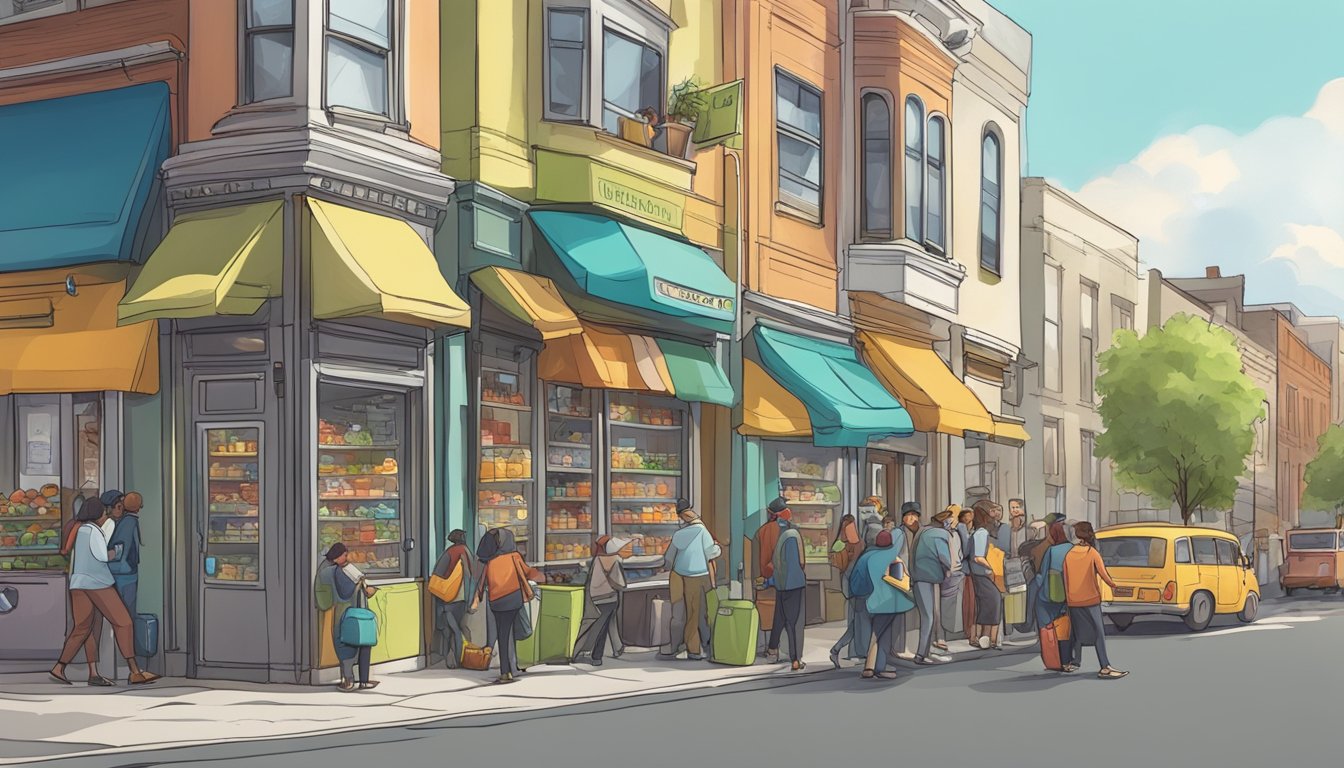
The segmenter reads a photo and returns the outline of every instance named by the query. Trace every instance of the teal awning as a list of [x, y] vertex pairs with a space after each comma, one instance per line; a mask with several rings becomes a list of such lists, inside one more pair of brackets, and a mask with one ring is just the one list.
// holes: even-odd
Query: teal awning
[[664, 357], [672, 382], [676, 397], [682, 401], [707, 403], [727, 407], [734, 405], [735, 393], [726, 375], [708, 348], [687, 343], [657, 338], [657, 343]]
[[528, 214], [571, 278], [588, 294], [607, 301], [676, 317], [698, 326], [724, 333], [731, 332], [735, 314], [735, 285], [703, 250], [684, 242], [595, 214], [558, 211], [533, 211]]
[[862, 447], [875, 440], [890, 436], [904, 437], [915, 433], [911, 416], [859, 359], [853, 347], [794, 334], [757, 325], [752, 333], [759, 362], [776, 382], [803, 403], [811, 420], [814, 445], [834, 447]]
[[0, 272], [58, 267], [94, 262], [130, 260], [137, 230], [159, 168], [170, 152], [168, 85], [158, 82], [72, 96], [0, 106], [0, 267]]

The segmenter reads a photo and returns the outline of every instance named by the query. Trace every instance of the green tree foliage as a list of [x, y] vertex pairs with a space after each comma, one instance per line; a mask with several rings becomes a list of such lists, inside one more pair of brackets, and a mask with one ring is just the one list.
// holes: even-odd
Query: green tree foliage
[[1131, 490], [1174, 501], [1187, 525], [1195, 511], [1203, 507], [1224, 508], [1231, 506], [1246, 459], [1254, 447], [1255, 422], [1264, 416], [1264, 395], [1243, 372], [1240, 352], [1232, 333], [1201, 318], [1179, 313], [1141, 338], [1133, 331], [1117, 332], [1113, 346], [1098, 357], [1101, 370], [1096, 386], [1102, 399], [1099, 409], [1106, 430], [1097, 440], [1097, 454], [1115, 463], [1118, 481]]
[[1338, 513], [1344, 506], [1344, 428], [1332, 424], [1318, 440], [1318, 452], [1305, 469], [1306, 488], [1302, 502], [1303, 507], [1309, 509], [1332, 510]]

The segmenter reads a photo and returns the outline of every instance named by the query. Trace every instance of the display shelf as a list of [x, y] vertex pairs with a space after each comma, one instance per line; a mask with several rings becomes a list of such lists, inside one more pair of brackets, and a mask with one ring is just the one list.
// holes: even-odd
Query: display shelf
[[631, 497], [613, 496], [610, 500], [612, 504], [637, 503], [659, 503], [674, 504], [679, 500], [675, 498], [645, 497]]
[[506, 443], [494, 443], [490, 444], [482, 444], [479, 446], [482, 450], [495, 449], [521, 449], [530, 451], [532, 447], [530, 444]]
[[837, 481], [823, 477], [812, 476], [794, 472], [781, 471], [779, 474], [780, 479], [800, 480], [818, 483], [828, 483], [832, 485], [838, 485]]
[[612, 428], [618, 427], [652, 431], [673, 432], [683, 430], [683, 425], [660, 425], [644, 424], [636, 422], [613, 421], [608, 422]]
[[59, 545], [55, 544], [51, 545], [34, 545], [24, 546], [20, 545], [10, 546], [0, 546], [0, 553], [11, 552], [27, 553], [40, 552], [59, 554]]
[[813, 530], [829, 530], [830, 528], [829, 524], [819, 523], [795, 523], [795, 527], [802, 529]]
[[509, 403], [505, 403], [481, 399], [480, 404], [482, 408], [494, 408], [518, 412], [532, 413], [532, 407], [528, 405], [521, 405]]
[[678, 527], [682, 524], [679, 522], [631, 522], [629, 523], [612, 521], [611, 525], [614, 529], [616, 527], [629, 528], [658, 527]]
[[555, 496], [555, 497], [547, 497], [547, 503], [556, 502], [592, 502], [592, 496], [584, 497]]
[[567, 467], [561, 466], [547, 466], [545, 470], [549, 473], [568, 474], [593, 474], [592, 468]]
[[530, 506], [526, 504], [501, 504], [481, 505], [477, 504], [477, 510], [511, 510], [516, 509], [527, 510]]
[[210, 475], [207, 479], [213, 482], [227, 482], [250, 483], [258, 482], [258, 478], [253, 476], [243, 477], [223, 477]]
[[391, 495], [385, 495], [381, 496], [319, 496], [318, 500], [322, 502], [378, 501], [400, 501], [399, 496]]
[[61, 516], [57, 513], [56, 515], [0, 515], [0, 523], [9, 522], [28, 522], [61, 521]]
[[555, 448], [569, 448], [591, 450], [593, 446], [590, 444], [548, 441], [547, 446]]
[[631, 469], [617, 468], [613, 467], [610, 470], [611, 474], [624, 474], [651, 475], [671, 477], [682, 477], [682, 470]]
[[793, 500], [795, 501], [787, 501], [788, 506], [795, 506], [804, 507], [808, 506], [831, 507], [839, 506], [842, 502], [838, 501], [799, 501]]
[[547, 527], [545, 532], [548, 534], [562, 535], [567, 534], [574, 534], [585, 535], [592, 534], [594, 530], [592, 527], [577, 529], [570, 529], [566, 528], [562, 529], [558, 529]]
[[583, 414], [569, 413], [552, 410], [548, 410], [547, 415], [568, 419], [587, 421], [591, 421], [592, 417], [591, 413], [584, 415]]
[[482, 485], [503, 484], [510, 484], [529, 483], [533, 481], [533, 478], [529, 476], [529, 477], [504, 479], [502, 480], [498, 479], [486, 480], [477, 479], [477, 483]]
[[365, 522], [382, 521], [386, 522], [393, 521], [399, 521], [401, 517], [383, 518], [348, 516], [322, 516], [320, 515], [316, 518], [321, 522]]
[[317, 448], [321, 451], [389, 451], [398, 450], [400, 446], [397, 444], [382, 444], [362, 445], [340, 444], [319, 444]]
[[399, 476], [395, 473], [386, 474], [380, 473], [361, 473], [357, 474], [347, 473], [319, 473], [319, 477], [324, 478], [391, 478], [395, 479]]
[[235, 458], [240, 459], [253, 458], [257, 458], [259, 454], [256, 452], [237, 453], [233, 452], [210, 452], [209, 455], [212, 458]]

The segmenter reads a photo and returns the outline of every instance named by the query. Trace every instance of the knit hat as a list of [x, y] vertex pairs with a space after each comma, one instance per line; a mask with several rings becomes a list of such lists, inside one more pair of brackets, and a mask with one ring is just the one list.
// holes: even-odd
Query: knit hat
[[879, 548], [884, 548], [892, 546], [893, 542], [893, 538], [890, 531], [883, 530], [876, 534], [875, 542], [875, 546]]
[[772, 518], [788, 508], [788, 501], [782, 497], [778, 497], [769, 503], [767, 510], [770, 514]]
[[918, 516], [922, 516], [921, 508], [919, 503], [915, 501], [912, 501], [903, 503], [901, 510], [902, 518], [906, 515], [911, 514]]
[[683, 498], [679, 498], [676, 503], [676, 508], [677, 514], [691, 510], [692, 504], [688, 499]]
[[117, 503], [124, 499], [124, 495], [121, 491], [113, 489], [104, 492], [100, 495], [100, 499], [104, 505], [109, 508], [113, 507]]

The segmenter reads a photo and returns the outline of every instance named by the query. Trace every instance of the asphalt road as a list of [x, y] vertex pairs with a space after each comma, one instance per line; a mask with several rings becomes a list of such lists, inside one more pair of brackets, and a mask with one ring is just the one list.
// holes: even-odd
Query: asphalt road
[[1246, 626], [1221, 618], [1205, 633], [1191, 635], [1178, 620], [1140, 619], [1127, 633], [1107, 636], [1112, 663], [1133, 674], [1115, 682], [1096, 679], [1096, 657], [1087, 649], [1082, 670], [1072, 675], [1044, 672], [1036, 655], [996, 655], [939, 668], [911, 668], [895, 681], [861, 681], [856, 669], [811, 676], [797, 684], [591, 705], [533, 714], [513, 722], [479, 719], [260, 743], [198, 747], [42, 763], [53, 766], [209, 766], [232, 765], [328, 768], [335, 766], [490, 766], [500, 768], [596, 768], [858, 766], [872, 765], [1085, 767], [1178, 765], [1273, 768], [1289, 765], [1338, 765], [1344, 749], [1338, 703], [1344, 695], [1344, 667], [1338, 662], [1344, 629], [1344, 597], [1300, 597], [1267, 603], [1257, 624]]

